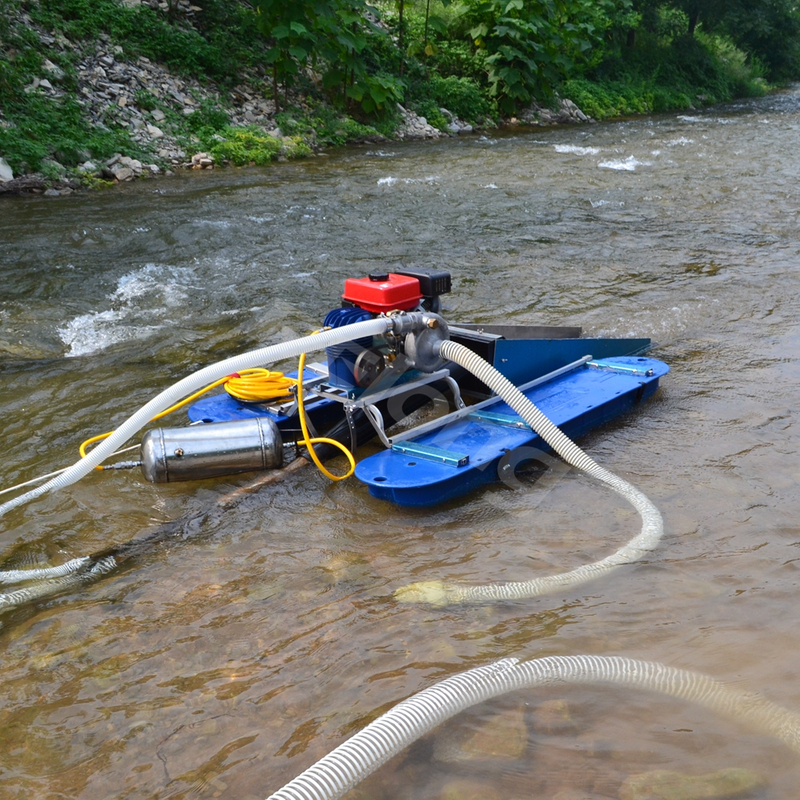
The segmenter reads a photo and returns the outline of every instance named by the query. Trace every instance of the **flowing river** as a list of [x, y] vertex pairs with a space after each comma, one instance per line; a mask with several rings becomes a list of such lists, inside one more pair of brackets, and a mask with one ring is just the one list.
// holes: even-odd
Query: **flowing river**
[[[625, 655], [704, 673], [800, 713], [800, 422], [800, 91], [794, 90], [758, 100], [684, 114], [572, 127], [522, 130], [436, 142], [371, 145], [268, 168], [194, 173], [69, 197], [4, 199], [0, 221], [0, 340], [2, 484], [5, 488], [75, 462], [80, 441], [115, 427], [160, 390], [196, 369], [239, 352], [307, 334], [339, 303], [344, 279], [402, 265], [448, 269], [454, 280], [442, 313], [451, 321], [582, 325], [587, 336], [651, 336], [671, 370], [651, 402], [579, 442], [594, 459], [646, 492], [665, 517], [664, 541], [647, 559], [578, 589], [534, 600], [449, 608], [397, 604], [392, 592], [409, 581], [439, 578], [484, 583], [551, 574], [602, 558], [631, 538], [640, 524], [635, 512], [606, 488], [574, 470], [552, 468], [517, 492], [501, 484], [435, 509], [397, 508], [372, 498], [355, 479], [333, 484], [310, 467], [204, 520], [202, 512], [253, 475], [184, 484], [150, 485], [138, 470], [100, 473], [11, 511], [0, 520], [2, 569], [57, 563], [140, 537], [182, 516], [197, 520], [104, 579], [0, 617], [0, 798], [264, 798], [395, 703], [449, 675], [508, 656]], [[630, 776], [661, 769], [697, 775], [740, 766], [763, 776], [762, 786], [743, 796], [772, 800], [797, 796], [800, 758], [767, 735], [688, 703], [614, 687], [555, 685], [505, 696], [462, 713], [384, 766], [347, 796], [377, 800], [577, 800], [617, 798]]]

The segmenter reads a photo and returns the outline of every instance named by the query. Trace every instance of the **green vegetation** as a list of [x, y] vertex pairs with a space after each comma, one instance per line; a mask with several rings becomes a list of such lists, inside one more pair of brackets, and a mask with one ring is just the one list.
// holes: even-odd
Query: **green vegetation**
[[[140, 56], [222, 91], [243, 82], [274, 102], [276, 122], [287, 140], [275, 139], [257, 127], [231, 128], [225, 100], [203, 102], [195, 113], [185, 116], [171, 111], [148, 89], [137, 90], [134, 103], [143, 112], [162, 110], [171, 133], [189, 146], [201, 146], [220, 160], [236, 164], [265, 163], [280, 156], [299, 157], [315, 148], [391, 134], [399, 121], [398, 102], [444, 130], [450, 121], [441, 108], [467, 123], [482, 126], [520, 113], [533, 103], [554, 106], [560, 97], [568, 97], [594, 118], [689, 108], [759, 93], [800, 77], [800, 10], [792, 0], [372, 0], [197, 0], [198, 9], [178, 0], [159, 5], [118, 0], [0, 0], [0, 153], [17, 173], [35, 171], [55, 175], [59, 164], [70, 169], [89, 158], [104, 159], [116, 152], [143, 159], [155, 157], [136, 144], [112, 105], [100, 120], [89, 118], [81, 102], [76, 64], [101, 40], [130, 60]], [[63, 94], [58, 98], [30, 90], [41, 79], [56, 81]], [[70, 47], [46, 45], [65, 36]]]

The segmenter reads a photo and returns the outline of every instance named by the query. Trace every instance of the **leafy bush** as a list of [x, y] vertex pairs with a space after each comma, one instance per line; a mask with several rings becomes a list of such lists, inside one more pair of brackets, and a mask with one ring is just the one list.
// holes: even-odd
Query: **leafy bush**
[[283, 155], [288, 158], [299, 158], [309, 155], [311, 150], [299, 137], [282, 141], [265, 133], [257, 127], [229, 127], [224, 129], [218, 137], [207, 141], [207, 150], [219, 162], [228, 162], [238, 166], [251, 164], [264, 165]]
[[486, 87], [488, 77], [485, 51], [475, 48], [471, 41], [464, 39], [438, 38], [436, 42], [436, 51], [427, 61], [428, 66], [441, 77], [456, 76], [473, 80], [476, 84]]
[[144, 111], [152, 111], [156, 109], [158, 105], [158, 99], [148, 91], [144, 90], [137, 90], [134, 95], [134, 99], [137, 106]]
[[458, 118], [472, 123], [497, 117], [496, 105], [487, 97], [485, 92], [473, 79], [465, 77], [458, 77], [453, 75], [448, 77], [432, 76], [430, 83], [430, 89], [433, 96], [439, 105], [454, 113]]
[[276, 121], [284, 135], [304, 137], [321, 146], [340, 146], [346, 143], [374, 138], [379, 132], [375, 127], [361, 123], [327, 106], [320, 105], [308, 111], [294, 107], [276, 115]]
[[230, 125], [229, 114], [214, 103], [209, 101], [205, 101], [201, 104], [200, 108], [185, 118], [185, 122], [188, 129], [196, 133], [206, 129], [212, 132], [222, 131]]
[[606, 58], [583, 78], [572, 78], [562, 85], [561, 94], [570, 98], [589, 115], [599, 119], [623, 115], [684, 109], [694, 106], [714, 104], [736, 97], [762, 95], [766, 88], [762, 68], [757, 60], [748, 57], [727, 38], [698, 33], [694, 37], [674, 35], [674, 29], [670, 29], [672, 38], [668, 43], [652, 34], [644, 34], [637, 39], [637, 45], [622, 54], [618, 52]]
[[280, 141], [259, 130], [244, 128], [233, 128], [222, 131], [223, 141], [213, 141], [207, 148], [218, 162], [226, 161], [238, 166], [252, 163], [258, 165], [264, 165], [275, 159], [282, 152], [282, 145]]
[[509, 114], [531, 103], [534, 98], [541, 100], [552, 98], [560, 82], [576, 72], [588, 52], [598, 43], [599, 31], [595, 23], [595, 4], [577, 0], [560, 0], [557, 4], [546, 0], [471, 0], [466, 15], [472, 26], [469, 32], [477, 47], [487, 50], [486, 61], [491, 91], [502, 111]]

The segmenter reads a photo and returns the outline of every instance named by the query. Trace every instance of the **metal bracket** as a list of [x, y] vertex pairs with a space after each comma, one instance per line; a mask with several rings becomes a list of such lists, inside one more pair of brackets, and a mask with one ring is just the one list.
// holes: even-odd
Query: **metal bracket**
[[468, 419], [481, 422], [496, 424], [504, 427], [508, 427], [518, 429], [530, 429], [530, 426], [523, 419], [516, 415], [504, 414], [498, 412], [484, 411], [476, 411], [468, 414]]
[[444, 378], [450, 389], [457, 409], [463, 409], [467, 407], [461, 395], [460, 388], [454, 378], [449, 374]]
[[445, 464], [456, 467], [466, 466], [469, 462], [469, 455], [456, 453], [445, 449], [404, 440], [391, 444], [392, 451], [427, 460]]
[[605, 361], [590, 361], [585, 365], [591, 368], [636, 376], [652, 377], [655, 371], [651, 368], [645, 369], [641, 369], [631, 365], [623, 364], [617, 362]]
[[382, 414], [375, 406], [367, 404], [362, 406], [363, 411], [372, 425], [384, 446], [390, 448], [392, 444], [385, 431], [385, 426]]

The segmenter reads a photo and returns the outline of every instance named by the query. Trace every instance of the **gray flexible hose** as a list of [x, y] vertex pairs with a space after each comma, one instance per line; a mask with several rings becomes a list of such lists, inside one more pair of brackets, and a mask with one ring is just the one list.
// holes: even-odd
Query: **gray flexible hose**
[[[40, 579], [28, 586], [9, 592], [0, 593], [0, 613], [11, 610], [27, 603], [46, 598], [60, 591], [91, 582], [103, 575], [108, 574], [118, 565], [114, 556], [109, 556], [93, 562], [89, 557], [83, 557], [69, 562], [61, 567], [71, 566], [70, 571], [64, 570], [57, 576], [49, 575], [44, 579]], [[30, 570], [30, 572], [54, 572], [62, 568], [56, 567], [49, 570]]]
[[516, 387], [490, 364], [469, 349], [453, 341], [445, 340], [440, 345], [441, 358], [457, 363], [468, 370], [496, 393], [557, 453], [568, 463], [584, 471], [606, 484], [631, 503], [642, 517], [641, 532], [617, 551], [599, 561], [560, 574], [523, 581], [472, 586], [445, 582], [440, 580], [417, 582], [395, 590], [395, 598], [401, 602], [420, 602], [436, 605], [504, 600], [526, 599], [581, 585], [604, 575], [620, 566], [638, 561], [648, 552], [656, 548], [663, 534], [663, 522], [660, 512], [644, 494], [627, 482], [599, 465], [585, 453], [554, 424]]
[[268, 798], [272, 800], [336, 800], [396, 754], [452, 716], [473, 705], [515, 690], [555, 684], [589, 684], [604, 683], [655, 692], [696, 703], [777, 738], [800, 755], [800, 716], [776, 705], [757, 694], [738, 692], [707, 676], [654, 663], [614, 656], [581, 656], [554, 656], [520, 662], [516, 659], [506, 659], [450, 677], [401, 702], [317, 762]]
[[39, 580], [57, 578], [67, 575], [80, 569], [88, 560], [87, 556], [78, 557], [58, 566], [52, 567], [5, 570], [0, 571], [0, 584], [5, 584], [16, 583], [33, 580]]

